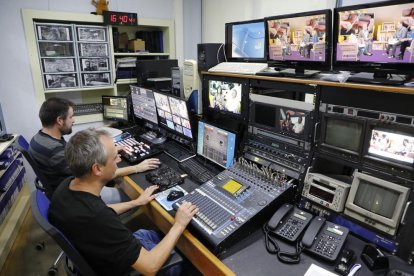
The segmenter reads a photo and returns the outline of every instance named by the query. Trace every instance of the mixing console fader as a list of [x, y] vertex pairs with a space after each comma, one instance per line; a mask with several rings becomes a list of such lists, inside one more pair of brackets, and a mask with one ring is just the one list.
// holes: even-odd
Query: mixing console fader
[[215, 254], [220, 254], [235, 242], [246, 236], [263, 224], [279, 206], [289, 200], [293, 194], [294, 190], [292, 184], [278, 178], [265, 171], [260, 170], [252, 166], [248, 163], [244, 161], [243, 163], [238, 162], [232, 167], [222, 172], [213, 178], [179, 200], [173, 206], [176, 210], [184, 200], [197, 205], [199, 211], [191, 222], [191, 226], [196, 230], [196, 234]]

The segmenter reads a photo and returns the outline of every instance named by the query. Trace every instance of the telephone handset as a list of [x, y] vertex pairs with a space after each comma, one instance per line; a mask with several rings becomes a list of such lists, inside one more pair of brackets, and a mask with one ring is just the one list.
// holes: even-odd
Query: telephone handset
[[267, 225], [268, 229], [278, 236], [292, 242], [297, 240], [297, 239], [306, 227], [310, 222], [313, 216], [297, 208], [290, 204], [284, 204], [279, 208], [269, 221]]
[[346, 228], [335, 224], [328, 221], [324, 218], [320, 217], [315, 217], [305, 232], [301, 242], [303, 249], [317, 255], [325, 260], [332, 261], [336, 260], [346, 240], [349, 230]]

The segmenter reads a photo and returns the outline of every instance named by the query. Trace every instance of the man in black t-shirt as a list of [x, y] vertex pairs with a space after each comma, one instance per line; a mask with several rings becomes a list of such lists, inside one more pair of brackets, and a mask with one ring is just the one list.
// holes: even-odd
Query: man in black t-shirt
[[74, 177], [66, 180], [60, 185], [53, 195], [48, 215], [50, 222], [62, 231], [65, 235], [80, 252], [98, 275], [122, 275], [132, 268], [143, 274], [155, 274], [162, 266], [169, 256], [179, 238], [194, 215], [199, 209], [195, 206], [188, 202], [181, 205], [176, 214], [174, 223], [169, 231], [154, 248], [148, 250], [135, 237], [139, 231], [133, 234], [129, 229], [124, 226], [117, 215], [133, 207], [144, 205], [154, 199], [153, 193], [157, 186], [152, 186], [148, 188], [135, 200], [118, 204], [109, 207], [100, 199], [100, 192], [107, 182], [112, 179], [117, 169], [117, 164], [120, 159], [112, 139], [105, 131], [88, 129], [78, 132], [66, 143], [65, 156]]

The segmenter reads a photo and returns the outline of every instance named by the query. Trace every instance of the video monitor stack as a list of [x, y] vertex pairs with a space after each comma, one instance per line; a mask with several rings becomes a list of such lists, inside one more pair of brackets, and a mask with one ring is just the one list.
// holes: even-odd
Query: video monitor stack
[[265, 18], [266, 30], [266, 44], [268, 51], [268, 62], [269, 66], [277, 68], [295, 68], [294, 73], [290, 70], [285, 70], [280, 72], [270, 71], [258, 73], [258, 75], [271, 75], [305, 77], [310, 77], [318, 72], [312, 71], [305, 71], [305, 69], [324, 70], [330, 70], [331, 62], [331, 10], [319, 10], [310, 12], [276, 16]]
[[390, 84], [400, 84], [406, 80], [402, 75], [392, 79], [388, 78], [388, 74], [408, 74], [414, 71], [412, 64], [414, 29], [414, 13], [412, 1], [386, 1], [375, 3], [351, 6], [334, 9], [334, 31], [333, 42], [334, 46], [333, 57], [333, 66], [334, 70], [343, 70], [361, 72], [369, 72], [367, 73], [361, 73], [350, 77], [348, 81], [377, 83]]

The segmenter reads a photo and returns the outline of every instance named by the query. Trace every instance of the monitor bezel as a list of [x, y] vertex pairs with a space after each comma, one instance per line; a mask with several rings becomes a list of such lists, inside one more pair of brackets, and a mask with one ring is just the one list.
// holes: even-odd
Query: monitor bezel
[[4, 115], [2, 109], [1, 102], [0, 105], [0, 125], [1, 123], [0, 130], [0, 137], [2, 137], [6, 135], [7, 134], [7, 130], [6, 129]]
[[[331, 70], [332, 51], [332, 11], [329, 9], [319, 10], [313, 11], [282, 15], [267, 17], [264, 18], [265, 25], [266, 31], [265, 37], [266, 42], [267, 60], [269, 67], [284, 68], [303, 69], [324, 70]], [[315, 15], [319, 15], [324, 14], [326, 18], [325, 51], [325, 61], [299, 60], [271, 60], [269, 50], [270, 43], [269, 42], [269, 27], [267, 23], [270, 20], [277, 20], [309, 16]]]
[[333, 70], [342, 70], [360, 72], [379, 73], [379, 71], [384, 74], [390, 74], [395, 73], [406, 74], [414, 72], [414, 68], [411, 63], [404, 63], [388, 62], [382, 63], [378, 62], [356, 61], [357, 62], [342, 61], [338, 61], [336, 57], [338, 48], [337, 45], [339, 37], [339, 12], [363, 9], [382, 7], [404, 4], [409, 4], [413, 2], [409, 0], [395, 0], [393, 1], [387, 1], [363, 4], [342, 7], [334, 9], [333, 19], [332, 52], [332, 64]]
[[[239, 62], [259, 62], [266, 63], [267, 61], [267, 54], [266, 41], [265, 43], [266, 37], [266, 28], [265, 23], [263, 19], [256, 19], [252, 20], [244, 21], [231, 22], [225, 23], [225, 46], [224, 44], [225, 50], [226, 58], [228, 61]], [[257, 23], [262, 21], [263, 25], [264, 36], [263, 43], [263, 58], [238, 57], [233, 57], [232, 54], [232, 27], [235, 25], [241, 25], [246, 24]]]
[[[246, 121], [248, 120], [249, 98], [249, 80], [245, 78], [227, 77], [223, 76], [209, 75], [205, 75], [203, 79], [202, 98], [203, 114], [209, 115], [214, 114], [214, 115], [218, 114], [226, 117], [230, 117], [237, 120]], [[210, 107], [209, 94], [209, 81], [214, 81], [229, 82], [238, 83], [242, 85], [241, 94], [241, 110], [240, 114], [234, 113], [229, 111], [221, 110], [217, 108]]]
[[234, 159], [236, 158], [237, 154], [238, 137], [237, 133], [226, 128], [224, 128], [208, 121], [204, 120], [198, 120], [197, 127], [196, 147], [196, 152], [197, 156], [199, 156], [208, 160], [219, 166], [224, 169], [226, 169], [226, 166], [224, 166], [213, 160], [203, 155], [198, 153], [198, 142], [200, 131], [200, 123], [206, 124], [218, 129], [223, 130], [234, 135], [235, 136], [235, 140], [233, 157], [232, 165], [228, 166], [231, 167], [234, 163]]
[[414, 137], [414, 128], [394, 124], [390, 125], [381, 124], [379, 123], [373, 122], [368, 124], [367, 129], [364, 140], [363, 158], [366, 159], [375, 161], [380, 163], [391, 168], [393, 167], [397, 167], [414, 172], [414, 162], [411, 164], [391, 158], [389, 158], [375, 154], [369, 152], [371, 136], [373, 130], [384, 131], [390, 133], [394, 133]]
[[[130, 121], [131, 115], [130, 106], [131, 108], [131, 100], [129, 97], [129, 96], [109, 95], [102, 95], [102, 101], [103, 109], [102, 113], [103, 117], [104, 120], [120, 122], [121, 123], [127, 123]], [[126, 120], [124, 119], [109, 117], [105, 116], [105, 108], [103, 103], [103, 99], [106, 97], [113, 98], [123, 98], [127, 100], [127, 118]]]
[[[350, 191], [349, 192], [345, 206], [347, 210], [348, 209], [352, 211], [356, 215], [349, 214], [347, 215], [364, 222], [368, 219], [376, 221], [384, 225], [391, 227], [395, 230], [398, 226], [399, 220], [402, 215], [404, 211], [404, 207], [410, 193], [410, 189], [404, 186], [400, 185], [378, 178], [359, 172], [355, 172], [353, 178]], [[375, 185], [387, 189], [398, 192], [399, 195], [392, 218], [387, 218], [378, 214], [374, 213], [359, 206], [355, 202], [355, 197], [357, 193], [361, 180], [368, 182], [373, 185]]]
[[[159, 121], [157, 109], [156, 104], [155, 105], [155, 109], [157, 120], [157, 122], [156, 123], [149, 120], [143, 117], [137, 116], [135, 113], [134, 107], [134, 103], [132, 97], [132, 90], [130, 93], [131, 101], [132, 113], [131, 113], [134, 117], [144, 121], [147, 123], [151, 124], [155, 126], [157, 126], [159, 125]], [[139, 89], [144, 89], [152, 92], [153, 94], [154, 92], [154, 90], [153, 90], [139, 86], [135, 85], [130, 85], [130, 89], [131, 91], [131, 87], [135, 87]], [[155, 99], [154, 97], [154, 101], [155, 103]]]
[[[366, 124], [366, 120], [358, 118], [333, 114], [323, 113], [321, 123], [321, 130], [320, 135], [318, 141], [320, 142], [318, 143], [320, 148], [327, 148], [334, 151], [339, 155], [341, 155], [341, 153], [350, 154], [359, 158], [361, 157], [364, 148], [364, 144]], [[327, 123], [328, 119], [333, 119], [345, 121], [360, 124], [362, 129], [361, 135], [359, 143], [359, 150], [357, 151], [350, 150], [326, 143]]]
[[[166, 96], [167, 96], [168, 100], [168, 103], [171, 109], [170, 103], [169, 100], [170, 97], [185, 102], [185, 103], [187, 110], [188, 119], [191, 129], [190, 129], [192, 137], [191, 138], [179, 132], [174, 129], [170, 128], [167, 124], [163, 124], [159, 115], [157, 104], [156, 105], [158, 121], [158, 126], [163, 129], [174, 134], [175, 135], [179, 136], [179, 137], [188, 141], [193, 141], [195, 140], [194, 129], [194, 124], [191, 118], [190, 110], [189, 107], [189, 103], [181, 98], [170, 94], [164, 93], [158, 91], [154, 91], [152, 92]], [[154, 96], [155, 98], [155, 93]]]

